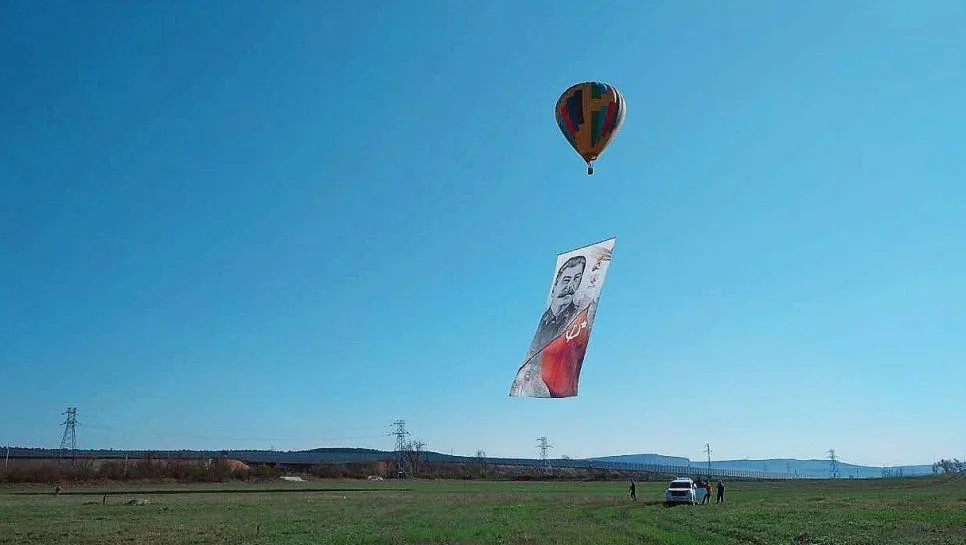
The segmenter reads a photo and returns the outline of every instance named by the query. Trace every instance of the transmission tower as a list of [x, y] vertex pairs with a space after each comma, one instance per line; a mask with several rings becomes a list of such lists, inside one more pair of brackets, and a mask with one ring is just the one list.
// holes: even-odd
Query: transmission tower
[[705, 451], [707, 455], [708, 473], [709, 478], [711, 475], [712, 466], [711, 461], [711, 455], [712, 451], [709, 443], [706, 443], [705, 450]]
[[838, 463], [836, 457], [835, 449], [830, 449], [828, 452], [829, 456], [828, 457], [830, 462], [829, 469], [829, 474], [830, 478], [835, 479], [839, 478], [839, 474]]
[[406, 473], [407, 461], [406, 457], [407, 443], [406, 439], [409, 434], [406, 428], [405, 420], [398, 420], [392, 423], [395, 429], [392, 434], [396, 436], [395, 453], [394, 463], [397, 475], [402, 475]]
[[486, 452], [482, 449], [478, 449], [476, 455], [477, 453], [478, 465], [479, 463], [480, 476], [484, 478], [486, 477], [487, 469], [487, 465]]
[[76, 413], [77, 409], [74, 407], [68, 407], [66, 411], [62, 414], [66, 415], [67, 419], [62, 423], [65, 427], [60, 447], [59, 459], [63, 459], [65, 450], [70, 448], [72, 463], [76, 461], [76, 425], [77, 427]]
[[537, 447], [540, 452], [540, 459], [542, 460], [544, 467], [549, 469], [550, 465], [549, 463], [548, 452], [552, 446], [548, 443], [548, 438], [544, 436], [537, 439]]

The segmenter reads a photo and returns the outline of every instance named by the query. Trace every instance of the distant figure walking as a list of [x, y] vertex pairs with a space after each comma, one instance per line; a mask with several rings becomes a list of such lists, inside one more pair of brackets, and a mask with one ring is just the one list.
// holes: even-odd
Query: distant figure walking
[[702, 504], [710, 504], [710, 498], [712, 491], [710, 481], [704, 481], [702, 484], [703, 489], [705, 490], [705, 494], [702, 500]]
[[719, 480], [717, 483], [717, 492], [716, 503], [724, 503], [725, 486], [722, 481]]
[[55, 495], [59, 496], [62, 490], [60, 485], [57, 485], [55, 488]]
[[636, 493], [636, 486], [633, 480], [630, 481], [629, 491], [632, 501], [636, 501], [637, 498]]

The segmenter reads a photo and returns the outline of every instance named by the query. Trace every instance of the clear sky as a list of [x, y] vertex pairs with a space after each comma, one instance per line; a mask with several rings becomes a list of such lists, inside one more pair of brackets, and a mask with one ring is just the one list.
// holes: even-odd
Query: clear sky
[[[552, 455], [577, 457], [649, 452], [698, 458], [709, 441], [715, 458], [822, 457], [833, 447], [842, 461], [875, 465], [925, 463], [966, 453], [966, 129], [966, 5], [959, 1], [671, 2], [482, 2], [1, 2], [0, 15], [0, 444], [57, 447], [66, 406], [79, 408], [79, 448], [310, 448], [326, 446], [393, 447], [389, 424], [400, 418], [432, 451], [536, 457], [536, 437], [549, 436]], [[557, 253], [612, 236], [618, 237], [576, 398], [510, 399], [507, 392], [543, 309]], [[591, 176], [556, 128], [552, 106], [565, 87], [584, 79], [610, 82], [627, 98], [627, 119]]]

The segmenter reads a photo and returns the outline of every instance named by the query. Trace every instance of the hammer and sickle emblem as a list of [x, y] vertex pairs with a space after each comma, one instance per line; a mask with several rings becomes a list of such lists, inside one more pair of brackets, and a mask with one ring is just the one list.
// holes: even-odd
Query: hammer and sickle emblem
[[584, 319], [580, 324], [575, 323], [566, 331], [565, 337], [569, 342], [578, 336], [581, 330], [587, 327], [587, 323]]

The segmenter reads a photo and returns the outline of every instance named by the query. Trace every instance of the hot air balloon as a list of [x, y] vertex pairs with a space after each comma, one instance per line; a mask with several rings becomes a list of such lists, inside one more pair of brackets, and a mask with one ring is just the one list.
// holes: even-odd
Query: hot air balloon
[[561, 131], [571, 145], [585, 161], [588, 167], [588, 175], [594, 174], [593, 164], [610, 142], [624, 120], [626, 106], [622, 95], [611, 85], [598, 82], [584, 82], [573, 85], [562, 94], [556, 103], [555, 112], [556, 121]]

